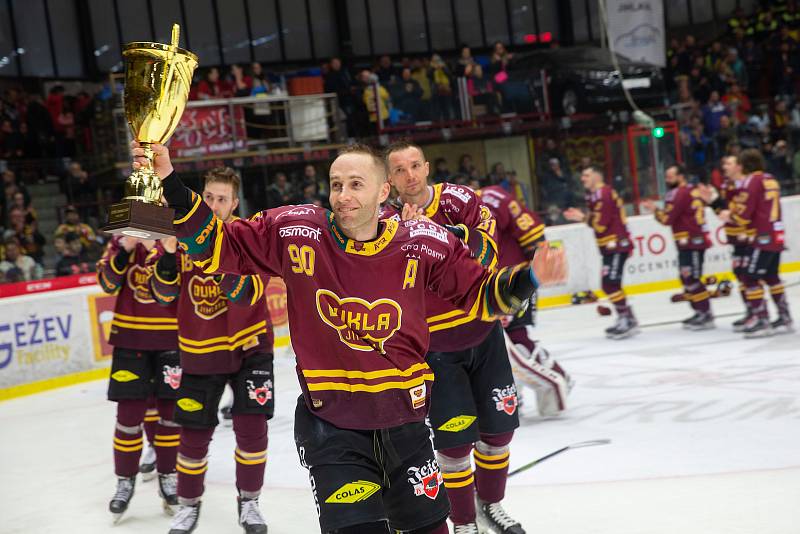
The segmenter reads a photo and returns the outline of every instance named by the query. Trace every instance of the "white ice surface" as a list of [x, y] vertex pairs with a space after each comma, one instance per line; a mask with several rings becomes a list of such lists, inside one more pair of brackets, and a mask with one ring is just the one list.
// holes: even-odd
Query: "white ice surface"
[[[800, 333], [748, 341], [729, 331], [734, 317], [719, 319], [716, 331], [684, 332], [676, 325], [647, 328], [635, 339], [614, 342], [601, 336], [610, 319], [597, 316], [594, 304], [539, 312], [538, 335], [576, 380], [569, 412], [558, 419], [541, 420], [530, 403], [522, 408], [522, 424], [512, 444], [511, 469], [565, 445], [591, 439], [610, 438], [611, 445], [569, 451], [509, 480], [507, 509], [533, 534], [647, 534], [651, 533], [754, 534], [800, 534]], [[130, 508], [122, 522], [112, 528], [107, 506], [114, 489], [111, 441], [115, 404], [105, 401], [105, 382], [98, 381], [0, 403], [0, 533], [57, 532], [134, 534], [167, 533], [169, 521], [162, 513], [155, 482], [139, 482]], [[262, 504], [272, 534], [318, 532], [315, 510], [305, 471], [299, 466], [292, 438], [292, 416], [298, 389], [292, 363], [286, 357], [276, 363], [277, 414], [270, 424], [269, 458]], [[220, 426], [212, 444], [199, 533], [237, 533], [232, 429]], [[633, 297], [634, 308], [642, 324], [687, 317], [689, 305], [668, 303], [669, 292]], [[742, 305], [736, 295], [712, 302], [719, 314], [739, 311]], [[800, 316], [800, 286], [788, 289], [795, 316]]]

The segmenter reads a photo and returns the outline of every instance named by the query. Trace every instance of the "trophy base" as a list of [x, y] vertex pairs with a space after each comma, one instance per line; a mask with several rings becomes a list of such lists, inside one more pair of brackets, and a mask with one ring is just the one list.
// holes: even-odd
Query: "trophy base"
[[110, 208], [109, 213], [108, 224], [101, 230], [116, 235], [122, 235], [147, 240], [155, 240], [176, 235], [173, 226], [174, 209], [133, 200], [125, 200], [122, 202], [113, 204]]

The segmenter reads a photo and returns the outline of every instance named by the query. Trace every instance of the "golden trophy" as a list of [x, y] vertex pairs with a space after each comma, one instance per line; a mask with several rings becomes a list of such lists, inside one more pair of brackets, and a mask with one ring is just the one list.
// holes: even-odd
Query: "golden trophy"
[[125, 45], [122, 53], [125, 63], [124, 104], [126, 117], [133, 136], [142, 146], [150, 163], [132, 172], [126, 181], [124, 201], [112, 205], [109, 211], [109, 220], [103, 231], [144, 239], [157, 239], [174, 234], [173, 226], [174, 210], [163, 205], [161, 181], [153, 169], [154, 154], [149, 146], [154, 143], [165, 144], [177, 127], [187, 102], [194, 71], [199, 63], [196, 55], [178, 47], [180, 28], [177, 23], [172, 27], [171, 44], [147, 42], [133, 42]]

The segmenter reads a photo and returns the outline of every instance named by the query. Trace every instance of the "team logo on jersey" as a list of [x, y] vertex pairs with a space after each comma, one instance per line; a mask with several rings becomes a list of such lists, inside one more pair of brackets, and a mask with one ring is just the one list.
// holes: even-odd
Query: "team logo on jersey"
[[357, 480], [345, 484], [329, 496], [324, 503], [333, 504], [350, 504], [366, 500], [380, 490], [381, 486], [373, 482], [361, 480]]
[[443, 482], [443, 478], [440, 471], [439, 465], [435, 459], [430, 459], [422, 467], [410, 467], [407, 471], [409, 483], [412, 485], [415, 496], [425, 496], [434, 501], [439, 493], [439, 489]]
[[128, 286], [132, 292], [135, 300], [144, 304], [150, 304], [155, 302], [151, 294], [148, 283], [150, 273], [145, 267], [135, 264], [130, 267], [127, 272], [126, 279]]
[[363, 299], [352, 297], [341, 298], [333, 292], [325, 289], [318, 289], [316, 293], [316, 304], [319, 315], [325, 323], [336, 330], [341, 341], [349, 347], [361, 351], [376, 351], [385, 355], [384, 344], [401, 326], [402, 312], [398, 303], [390, 299], [382, 298], [370, 303]]
[[517, 408], [518, 404], [517, 393], [515, 385], [512, 384], [502, 388], [494, 388], [492, 391], [492, 397], [495, 402], [495, 404], [497, 411], [502, 411], [509, 415], [513, 415]]
[[262, 406], [272, 399], [272, 390], [273, 384], [271, 380], [263, 381], [262, 385], [257, 387], [252, 380], [247, 380], [248, 398], [255, 401]]
[[175, 366], [163, 365], [163, 379], [164, 383], [168, 384], [173, 390], [177, 390], [180, 385], [182, 374], [182, 368], [179, 366]]
[[213, 276], [209, 276], [203, 277], [195, 275], [190, 280], [188, 289], [191, 302], [194, 306], [196, 314], [203, 319], [210, 320], [224, 313], [227, 309], [227, 298], [217, 282], [215, 281]]

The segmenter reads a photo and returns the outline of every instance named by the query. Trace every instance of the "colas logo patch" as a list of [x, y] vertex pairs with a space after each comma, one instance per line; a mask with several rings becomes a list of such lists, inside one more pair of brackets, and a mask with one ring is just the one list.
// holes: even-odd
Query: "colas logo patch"
[[363, 351], [376, 351], [384, 355], [384, 343], [401, 327], [402, 312], [398, 303], [393, 300], [384, 298], [371, 302], [358, 298], [353, 297], [341, 298], [330, 290], [318, 289], [316, 295], [317, 310], [323, 322], [336, 330], [342, 342], [353, 349]]
[[127, 284], [133, 294], [135, 300], [141, 303], [146, 304], [154, 303], [155, 301], [152, 296], [148, 283], [150, 276], [150, 271], [144, 267], [134, 263], [128, 270], [126, 277]]
[[270, 380], [263, 381], [262, 386], [256, 386], [252, 380], [246, 380], [249, 399], [254, 400], [260, 405], [265, 405], [268, 401], [272, 399], [272, 381]]
[[411, 467], [407, 470], [408, 480], [413, 487], [415, 496], [426, 496], [434, 501], [439, 493], [439, 489], [443, 481], [439, 466], [435, 459], [430, 459], [422, 467]]
[[514, 383], [505, 387], [499, 388], [494, 388], [492, 391], [492, 397], [495, 402], [497, 411], [503, 411], [509, 415], [511, 415], [516, 411], [518, 404], [516, 389]]
[[382, 488], [380, 485], [369, 481], [358, 480], [345, 484], [328, 497], [325, 502], [331, 504], [350, 504], [366, 500]]
[[227, 309], [227, 298], [221, 289], [219, 285], [212, 276], [203, 277], [199, 276], [193, 276], [189, 283], [189, 294], [191, 301], [194, 305], [196, 314], [202, 318], [210, 320], [224, 313]]

